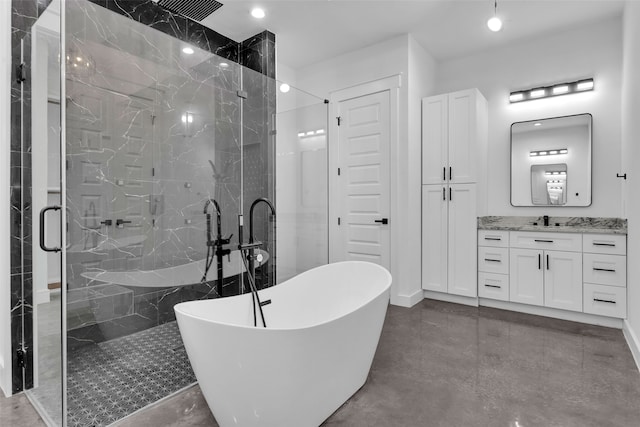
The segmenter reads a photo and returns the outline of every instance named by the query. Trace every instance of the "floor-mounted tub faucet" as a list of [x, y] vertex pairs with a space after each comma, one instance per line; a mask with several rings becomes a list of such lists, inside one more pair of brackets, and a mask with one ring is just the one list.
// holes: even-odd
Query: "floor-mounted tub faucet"
[[[219, 296], [222, 296], [223, 284], [223, 257], [231, 252], [229, 248], [224, 248], [224, 245], [229, 245], [232, 235], [227, 238], [222, 238], [222, 215], [220, 207], [218, 203], [215, 199], [208, 199], [205, 203], [203, 211], [206, 217], [206, 236], [207, 254], [205, 260], [205, 270], [201, 281], [206, 282], [207, 275], [213, 261], [215, 254], [217, 262], [217, 278], [216, 289]], [[212, 234], [211, 214], [209, 212], [210, 204], [214, 206], [216, 213], [216, 239], [213, 241]]]

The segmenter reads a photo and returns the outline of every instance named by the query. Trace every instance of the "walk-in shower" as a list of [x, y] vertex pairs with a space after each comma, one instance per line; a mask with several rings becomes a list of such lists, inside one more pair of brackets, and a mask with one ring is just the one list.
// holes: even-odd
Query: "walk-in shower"
[[[33, 261], [14, 288], [33, 296], [21, 300], [19, 323], [23, 332], [13, 343], [27, 355], [15, 391], [25, 390], [45, 420], [52, 425], [108, 425], [196, 381], [178, 333], [173, 306], [179, 302], [228, 296], [250, 291], [246, 268], [253, 269], [256, 288], [270, 287], [308, 269], [327, 262], [327, 102], [292, 87], [287, 93], [278, 91], [280, 84], [275, 78], [275, 37], [266, 31], [240, 44], [149, 1], [114, 2], [75, 0], [47, 2], [23, 0], [21, 6], [33, 3], [34, 19], [27, 25], [14, 16], [15, 33], [23, 35], [12, 61], [28, 70], [24, 80], [13, 83], [21, 94], [15, 116], [21, 118], [19, 155], [12, 164], [20, 170], [22, 245], [11, 250]], [[248, 217], [253, 202], [264, 198], [273, 203], [277, 217], [267, 209], [255, 209], [251, 239], [262, 242], [245, 262], [239, 253], [238, 219]], [[31, 243], [42, 229], [43, 248], [61, 247], [61, 252], [46, 252]], [[41, 219], [37, 212], [50, 205], [62, 208], [45, 212]]]

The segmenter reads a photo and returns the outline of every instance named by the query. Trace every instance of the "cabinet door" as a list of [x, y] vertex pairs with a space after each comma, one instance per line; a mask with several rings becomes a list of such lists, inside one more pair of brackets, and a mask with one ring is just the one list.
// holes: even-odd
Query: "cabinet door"
[[449, 94], [449, 104], [448, 109], [449, 115], [448, 125], [449, 135], [448, 154], [449, 166], [452, 170], [447, 169], [447, 178], [450, 178], [450, 183], [475, 183], [477, 178], [476, 175], [476, 147], [478, 134], [477, 121], [477, 92], [474, 90], [466, 90]]
[[444, 182], [448, 176], [447, 146], [448, 144], [448, 95], [441, 95], [422, 99], [422, 184], [440, 184]]
[[446, 187], [442, 185], [427, 185], [422, 187], [422, 289], [447, 293], [447, 213], [448, 205]]
[[540, 306], [544, 304], [543, 267], [543, 251], [539, 250], [521, 249], [510, 248], [510, 301], [514, 302]]
[[545, 306], [555, 308], [574, 311], [582, 311], [583, 297], [582, 290], [583, 286], [582, 279], [582, 253], [553, 251], [545, 251], [544, 274], [544, 294]]
[[476, 186], [472, 184], [450, 185], [447, 196], [449, 203], [448, 223], [449, 227], [448, 246], [448, 293], [453, 294], [472, 297], [477, 297], [477, 229], [476, 206]]

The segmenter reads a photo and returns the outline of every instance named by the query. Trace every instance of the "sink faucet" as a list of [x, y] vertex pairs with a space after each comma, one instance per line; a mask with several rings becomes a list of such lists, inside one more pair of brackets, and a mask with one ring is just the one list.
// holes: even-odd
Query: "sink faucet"
[[544, 215], [543, 218], [544, 226], [549, 226], [549, 217], [548, 215]]

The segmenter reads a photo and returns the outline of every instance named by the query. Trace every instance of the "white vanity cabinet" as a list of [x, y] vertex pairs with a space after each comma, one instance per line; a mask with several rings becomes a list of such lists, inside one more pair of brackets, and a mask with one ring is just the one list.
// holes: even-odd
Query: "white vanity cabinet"
[[478, 158], [483, 153], [482, 148], [486, 141], [487, 129], [487, 101], [477, 89], [470, 89], [451, 93], [429, 97], [422, 100], [423, 149], [422, 153], [423, 185], [448, 183], [453, 184], [477, 182], [479, 165]]
[[422, 103], [422, 288], [427, 291], [464, 297], [476, 298], [478, 294], [477, 277], [477, 218], [486, 208], [486, 195], [485, 174], [488, 115], [487, 101], [477, 88], [424, 98]]
[[[546, 232], [479, 230], [478, 235], [478, 292], [480, 297], [516, 303], [618, 318], [626, 318], [626, 235], [617, 235]], [[508, 250], [508, 260], [504, 262], [505, 256], [503, 250]], [[499, 287], [508, 284], [508, 292]]]
[[474, 213], [476, 209], [475, 184], [461, 184], [453, 186], [433, 185], [424, 185], [422, 191], [423, 212], [422, 219], [422, 260], [423, 264], [422, 287], [426, 290], [470, 297], [477, 297], [476, 264], [476, 231], [477, 223]]
[[481, 298], [487, 298], [505, 301], [509, 301], [509, 231], [496, 231], [480, 230], [478, 234], [478, 296]]
[[585, 313], [622, 318], [626, 318], [627, 311], [626, 292], [626, 236], [620, 235], [606, 235], [594, 234], [585, 237], [583, 244], [583, 269], [584, 285], [583, 304]]
[[515, 232], [511, 232], [510, 263], [512, 267], [512, 276], [510, 282], [510, 289], [511, 301], [515, 302], [581, 312], [583, 303], [582, 292], [582, 235], [573, 233]]

